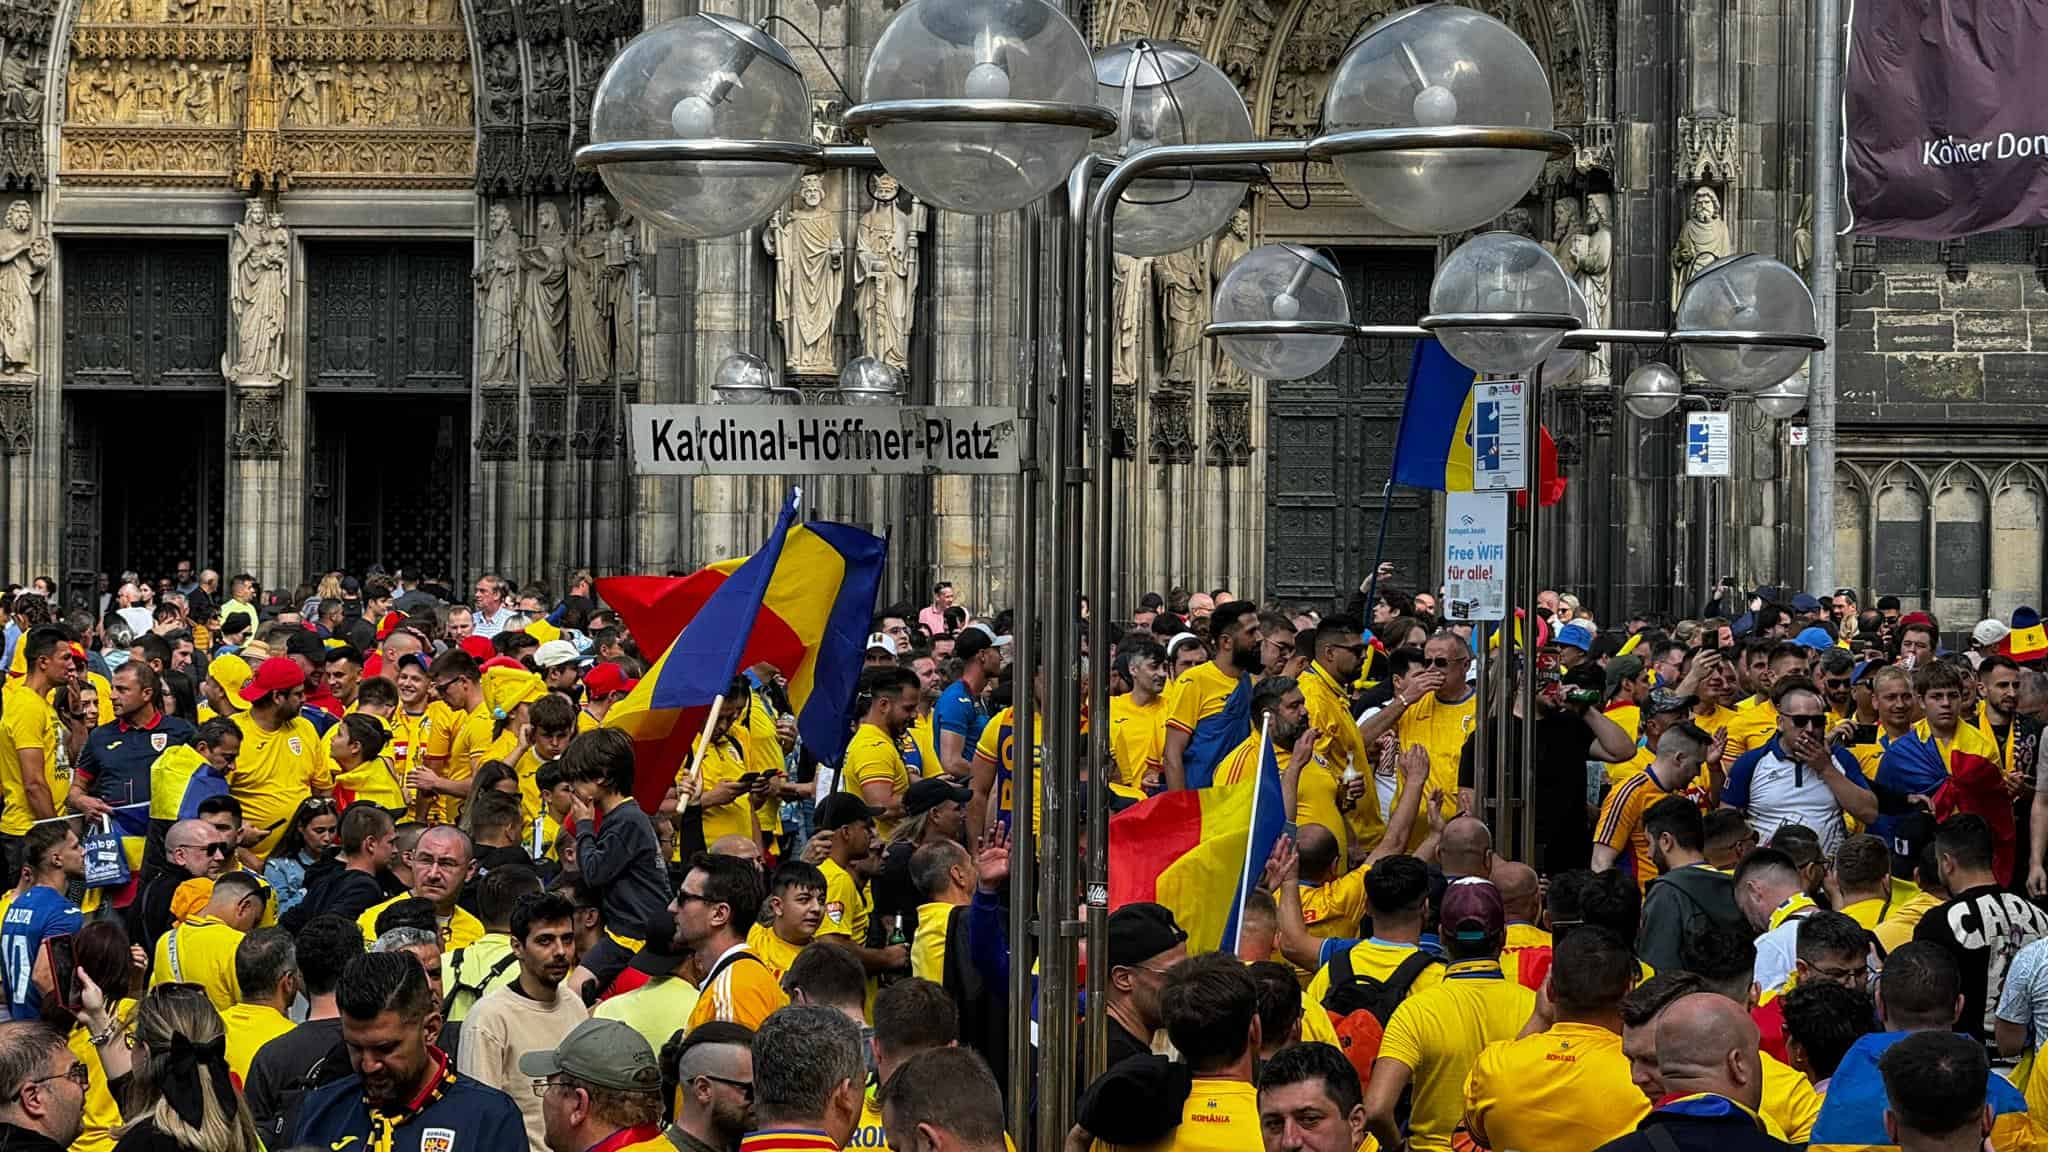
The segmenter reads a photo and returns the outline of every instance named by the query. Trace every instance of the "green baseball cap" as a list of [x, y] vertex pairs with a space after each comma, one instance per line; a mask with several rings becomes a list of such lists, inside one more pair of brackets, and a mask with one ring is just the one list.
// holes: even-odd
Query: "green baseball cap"
[[520, 1056], [518, 1066], [521, 1074], [538, 1080], [564, 1074], [586, 1083], [611, 1090], [659, 1092], [662, 1076], [654, 1053], [641, 1033], [621, 1021], [591, 1018], [577, 1025], [554, 1049], [530, 1051]]

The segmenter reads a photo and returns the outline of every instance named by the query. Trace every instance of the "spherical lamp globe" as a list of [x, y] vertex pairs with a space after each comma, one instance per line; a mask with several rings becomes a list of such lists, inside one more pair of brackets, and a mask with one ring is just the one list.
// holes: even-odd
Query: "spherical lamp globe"
[[[1557, 347], [1543, 362], [1541, 369], [1543, 381], [1547, 383], [1562, 383], [1568, 381], [1585, 361], [1585, 350], [1567, 346], [1562, 340]], [[1590, 309], [1584, 295], [1575, 282], [1567, 277], [1566, 283], [1570, 291], [1573, 306], [1569, 309], [1581, 328], [1590, 324]]]
[[1796, 416], [1805, 409], [1809, 396], [1809, 384], [1806, 377], [1795, 372], [1792, 376], [1760, 390], [1753, 395], [1760, 411], [1771, 420], [1784, 420]]
[[1642, 420], [1656, 420], [1668, 415], [1680, 405], [1683, 390], [1680, 377], [1668, 364], [1653, 361], [1642, 364], [1629, 375], [1622, 389], [1623, 404], [1631, 414]]
[[[1117, 133], [1095, 140], [1096, 149], [1117, 160], [1162, 145], [1240, 142], [1254, 138], [1249, 112], [1237, 87], [1217, 68], [1187, 48], [1172, 42], [1128, 41], [1102, 49], [1094, 57], [1098, 101], [1120, 118]], [[1222, 229], [1244, 199], [1245, 183], [1204, 178], [1201, 169], [1177, 168], [1133, 183], [1122, 195], [1115, 215], [1114, 244], [1118, 251], [1140, 258], [1178, 252]]]
[[[1684, 287], [1675, 317], [1678, 333], [1709, 331], [1766, 332], [1811, 336], [1817, 334], [1816, 306], [1804, 280], [1788, 266], [1767, 257], [1750, 254], [1727, 257], [1704, 268]], [[1687, 365], [1718, 385], [1740, 393], [1761, 390], [1790, 377], [1812, 354], [1809, 349], [1793, 347], [1692, 345], [1686, 349]]]
[[[783, 46], [754, 27], [728, 17], [699, 13], [663, 23], [635, 37], [621, 50], [599, 82], [591, 109], [591, 139], [596, 143], [657, 140], [763, 140], [809, 143], [812, 134], [810, 93], [802, 75]], [[739, 160], [675, 160], [604, 164], [603, 181], [629, 214], [687, 238], [704, 239], [734, 234], [761, 223], [788, 200], [803, 170], [798, 164]]]
[[883, 361], [871, 356], [859, 356], [848, 362], [839, 376], [838, 397], [842, 404], [866, 406], [885, 406], [899, 403], [903, 392], [901, 372]]
[[[1569, 327], [1576, 326], [1573, 287], [1554, 257], [1534, 241], [1510, 232], [1487, 232], [1473, 238], [1455, 250], [1438, 271], [1430, 296], [1431, 319], [1425, 322], [1455, 359], [1477, 372], [1521, 374], [1543, 363], [1556, 349]], [[1567, 318], [1565, 323], [1538, 323], [1535, 318]], [[1518, 323], [1511, 319], [1512, 314], [1529, 314], [1530, 321]]]
[[726, 357], [716, 368], [711, 385], [715, 404], [754, 405], [772, 403], [774, 378], [771, 368], [761, 357], [743, 352], [736, 352]]
[[[1397, 12], [1366, 29], [1346, 52], [1330, 82], [1324, 109], [1324, 131], [1465, 126], [1552, 128], [1553, 116], [1549, 82], [1532, 50], [1504, 23], [1473, 9], [1450, 3], [1431, 3]], [[1543, 152], [1495, 148], [1413, 148], [1338, 156], [1335, 161], [1340, 176], [1366, 207], [1394, 226], [1418, 233], [1441, 234], [1479, 227], [1516, 203], [1540, 175], [1547, 157]]]
[[[1340, 273], [1327, 257], [1312, 249], [1292, 244], [1269, 244], [1253, 250], [1234, 264], [1217, 288], [1212, 310], [1212, 321], [1222, 323], [1249, 321], [1296, 321], [1349, 322], [1349, 300]], [[1344, 344], [1343, 335], [1279, 334], [1221, 337], [1222, 348], [1234, 363], [1253, 376], [1269, 379], [1298, 379], [1314, 375], [1328, 365]]]
[[[865, 98], [870, 103], [904, 100], [1035, 101], [1091, 106], [1095, 100], [1095, 75], [1085, 39], [1058, 9], [1042, 0], [912, 0], [899, 11], [877, 41], [866, 71]], [[884, 167], [926, 203], [972, 215], [990, 215], [1023, 206], [1057, 187], [1088, 148], [1093, 135], [1087, 127], [1021, 122], [958, 122], [907, 120], [870, 126], [866, 136]]]

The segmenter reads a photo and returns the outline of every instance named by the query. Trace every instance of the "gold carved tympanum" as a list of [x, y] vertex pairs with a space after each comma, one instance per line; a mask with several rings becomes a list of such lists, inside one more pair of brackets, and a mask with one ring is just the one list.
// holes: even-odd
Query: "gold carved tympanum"
[[459, 187], [472, 182], [474, 169], [474, 91], [467, 39], [456, 0], [86, 0], [70, 46], [59, 168], [63, 178], [74, 183], [246, 187]]

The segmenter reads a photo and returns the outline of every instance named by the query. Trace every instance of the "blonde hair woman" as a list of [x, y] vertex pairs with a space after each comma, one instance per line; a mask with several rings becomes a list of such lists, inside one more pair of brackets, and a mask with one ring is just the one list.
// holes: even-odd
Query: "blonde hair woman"
[[130, 1120], [116, 1146], [116, 1152], [238, 1152], [263, 1146], [247, 1105], [233, 1084], [225, 1052], [224, 1024], [202, 988], [186, 984], [165, 984], [151, 990], [136, 1010], [134, 1034], [138, 1058], [128, 1090]]

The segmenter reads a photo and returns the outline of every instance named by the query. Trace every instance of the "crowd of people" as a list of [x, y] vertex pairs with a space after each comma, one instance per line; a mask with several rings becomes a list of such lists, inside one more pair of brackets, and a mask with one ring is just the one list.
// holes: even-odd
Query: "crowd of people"
[[[0, 841], [16, 884], [0, 898], [0, 1149], [455, 1151], [470, 1145], [556, 1152], [998, 1152], [1014, 1121], [1047, 1116], [1044, 1085], [1009, 1064], [1015, 1020], [1084, 1005], [1009, 1002], [1010, 973], [1033, 949], [1008, 937], [1012, 810], [1039, 817], [1042, 795], [1016, 802], [1013, 687], [1080, 693], [1086, 677], [1014, 665], [1009, 612], [979, 618], [942, 583], [928, 605], [883, 607], [872, 621], [845, 751], [823, 763], [798, 735], [782, 669], [761, 663], [736, 675], [688, 760], [659, 766], [659, 805], [619, 719], [650, 661], [582, 572], [561, 592], [484, 575], [464, 603], [445, 583], [334, 573], [283, 596], [185, 564], [155, 587], [124, 573], [97, 610], [58, 611], [44, 582], [8, 591], [0, 714]], [[1218, 591], [1151, 595], [1111, 628], [1108, 783], [1118, 812], [1169, 790], [1238, 787], [1275, 765], [1290, 821], [1223, 950], [1191, 952], [1182, 897], [1115, 908], [1101, 964], [1108, 1061], [1082, 1078], [1066, 1145], [1210, 1152], [1731, 1151], [1805, 1144], [2012, 1152], [2048, 1138], [2048, 1070], [2033, 1059], [2048, 1028], [2048, 789], [2036, 789], [2048, 639], [2032, 610], [1976, 624], [1953, 653], [1930, 615], [1765, 589], [1687, 620], [1599, 625], [1578, 597], [1548, 592], [1521, 628], [1538, 650], [1534, 718], [1507, 692], [1480, 715], [1471, 627], [1437, 617], [1438, 597], [1377, 581], [1341, 606], [1264, 606]], [[1483, 762], [1476, 741], [1533, 723], [1534, 761]], [[1495, 843], [1526, 802], [1536, 836], [1518, 853]]]

